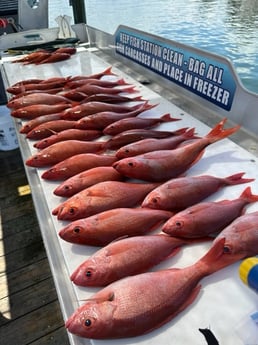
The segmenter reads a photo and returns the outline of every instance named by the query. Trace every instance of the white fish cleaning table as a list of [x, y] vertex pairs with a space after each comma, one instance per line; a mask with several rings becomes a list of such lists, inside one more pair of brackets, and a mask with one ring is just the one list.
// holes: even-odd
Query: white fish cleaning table
[[[238, 273], [239, 262], [205, 278], [201, 281], [202, 289], [196, 301], [170, 322], [153, 332], [136, 338], [100, 341], [85, 339], [69, 334], [71, 344], [76, 345], [96, 344], [104, 343], [108, 345], [146, 344], [150, 345], [163, 344], [205, 344], [203, 335], [199, 332], [198, 328], [210, 328], [220, 343], [230, 345], [244, 345], [248, 335], [243, 333], [241, 326], [248, 319], [249, 315], [257, 310], [257, 296], [241, 282]], [[207, 104], [198, 104], [194, 101], [187, 103], [183, 94], [181, 98], [166, 87], [162, 88], [160, 83], [150, 82], [153, 75], [141, 74], [137, 70], [125, 65], [104, 52], [96, 48], [79, 49], [76, 55], [63, 62], [43, 65], [24, 65], [11, 63], [12, 58], [3, 58], [2, 70], [7, 87], [21, 80], [33, 78], [47, 78], [59, 76], [65, 76], [88, 75], [100, 72], [112, 65], [112, 71], [129, 83], [135, 85], [140, 95], [151, 103], [159, 105], [141, 116], [152, 117], [160, 117], [166, 113], [170, 113], [173, 117], [180, 118], [180, 121], [160, 124], [157, 130], [173, 130], [185, 127], [194, 127], [198, 135], [203, 136], [207, 134], [213, 125], [221, 119], [221, 114], [214, 116], [213, 105], [211, 111], [207, 108]], [[68, 243], [59, 238], [58, 233], [68, 222], [58, 221], [51, 211], [65, 199], [53, 195], [53, 191], [61, 182], [44, 180], [40, 177], [46, 168], [32, 168], [25, 166], [27, 175], [42, 235], [52, 271], [64, 319], [68, 318], [78, 306], [91, 297], [99, 289], [78, 287], [71, 282], [69, 277], [79, 264], [95, 252], [97, 248]], [[199, 162], [189, 169], [187, 176], [207, 174], [224, 177], [240, 172], [246, 172], [244, 177], [256, 179], [250, 184], [253, 194], [258, 194], [258, 184], [257, 144], [256, 137], [240, 131], [231, 138], [224, 139], [207, 147], [203, 156]], [[171, 267], [181, 268], [192, 264], [202, 257], [209, 248], [211, 244], [207, 242], [185, 246], [177, 255], [157, 266], [153, 270]], [[21, 152], [24, 161], [37, 151], [33, 146], [34, 142], [26, 139], [24, 135], [19, 134], [19, 130], [25, 122], [20, 120], [15, 120], [15, 124]], [[248, 184], [224, 187], [206, 200], [236, 199]], [[258, 211], [258, 202], [247, 206], [247, 212]]]

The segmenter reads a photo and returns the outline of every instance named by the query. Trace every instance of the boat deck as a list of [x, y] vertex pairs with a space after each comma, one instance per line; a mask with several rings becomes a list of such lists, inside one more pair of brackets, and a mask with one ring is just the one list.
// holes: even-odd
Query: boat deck
[[0, 224], [0, 313], [0, 334], [1, 344], [10, 345], [25, 345], [30, 344], [37, 345], [44, 344], [55, 345], [60, 344], [65, 345], [69, 343], [54, 284], [33, 204], [19, 148], [11, 151], [0, 151]]

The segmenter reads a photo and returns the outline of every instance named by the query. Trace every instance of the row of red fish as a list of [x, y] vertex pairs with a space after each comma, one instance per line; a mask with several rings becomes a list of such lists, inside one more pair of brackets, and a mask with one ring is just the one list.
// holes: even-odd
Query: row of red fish
[[38, 65], [41, 64], [52, 63], [62, 61], [69, 59], [72, 55], [76, 53], [76, 48], [72, 47], [63, 47], [50, 52], [50, 51], [43, 49], [38, 50], [34, 52], [27, 54], [26, 56], [12, 61], [14, 63], [21, 63], [25, 65], [30, 64], [34, 64]]
[[[27, 160], [26, 164], [33, 167], [50, 166], [43, 174], [42, 179], [61, 180], [60, 185], [53, 191], [55, 195], [66, 197], [65, 201], [53, 210], [58, 219], [72, 221], [58, 233], [62, 239], [77, 244], [103, 247], [78, 267], [71, 275], [71, 279], [75, 284], [85, 286], [107, 286], [94, 295], [67, 320], [66, 325], [69, 331], [82, 337], [103, 339], [135, 336], [147, 333], [169, 321], [194, 301], [200, 289], [199, 281], [204, 277], [245, 257], [257, 254], [257, 229], [258, 212], [242, 214], [246, 205], [258, 201], [258, 195], [252, 194], [250, 187], [245, 188], [238, 199], [207, 203], [202, 201], [223, 187], [251, 182], [253, 178], [244, 178], [242, 172], [223, 178], [207, 175], [189, 177], [181, 175], [200, 159], [206, 147], [236, 132], [240, 126], [224, 129], [225, 119], [220, 122], [204, 137], [196, 136], [194, 128], [183, 128], [172, 131], [159, 131], [152, 127], [164, 122], [177, 120], [168, 114], [162, 115], [158, 118], [140, 118], [142, 113], [156, 107], [139, 97], [131, 98], [109, 90], [119, 90], [127, 93], [136, 92], [133, 86], [120, 87], [127, 84], [122, 79], [108, 83], [102, 76], [112, 74], [110, 68], [97, 75], [22, 82], [9, 88], [9, 92], [16, 95], [8, 104], [14, 117], [19, 117], [27, 121], [20, 130], [30, 139], [38, 140], [34, 145], [40, 151]], [[170, 269], [146, 273], [151, 267], [176, 254], [181, 246], [198, 241], [212, 241], [210, 235], [218, 235], [211, 244], [210, 249], [199, 261], [184, 269]], [[139, 102], [132, 106], [122, 104], [129, 101]], [[161, 226], [162, 234], [151, 234]], [[131, 182], [133, 177], [140, 182]], [[100, 81], [106, 82], [104, 87]]]

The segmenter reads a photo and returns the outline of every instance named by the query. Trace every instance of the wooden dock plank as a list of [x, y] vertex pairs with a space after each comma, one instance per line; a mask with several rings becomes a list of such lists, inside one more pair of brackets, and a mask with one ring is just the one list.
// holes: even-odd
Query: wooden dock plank
[[19, 187], [24, 187], [28, 184], [19, 149], [7, 152], [0, 151], [0, 271], [0, 343], [4, 339], [4, 345], [41, 345], [45, 344], [54, 345], [68, 345], [69, 341], [60, 308], [52, 276], [38, 224], [31, 195], [19, 195]]

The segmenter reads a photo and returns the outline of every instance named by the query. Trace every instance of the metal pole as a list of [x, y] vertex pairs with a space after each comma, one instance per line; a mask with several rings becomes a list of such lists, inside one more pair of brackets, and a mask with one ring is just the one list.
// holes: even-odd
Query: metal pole
[[84, 23], [86, 24], [86, 12], [84, 0], [70, 0], [70, 4], [73, 8], [74, 22], [75, 24]]

